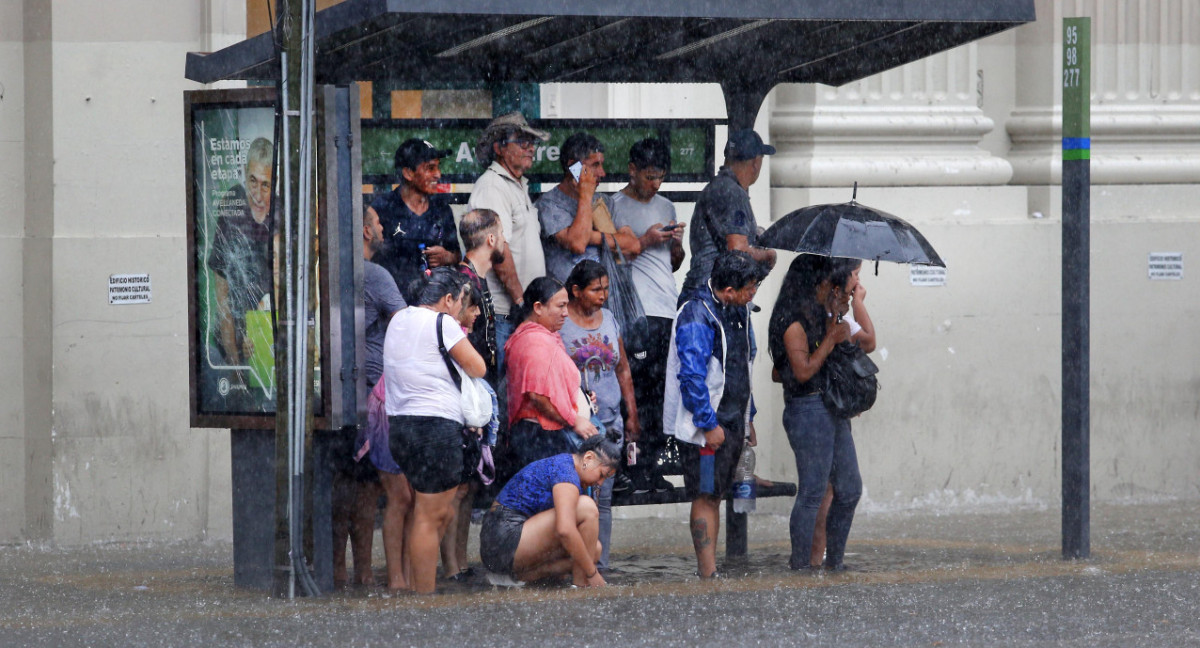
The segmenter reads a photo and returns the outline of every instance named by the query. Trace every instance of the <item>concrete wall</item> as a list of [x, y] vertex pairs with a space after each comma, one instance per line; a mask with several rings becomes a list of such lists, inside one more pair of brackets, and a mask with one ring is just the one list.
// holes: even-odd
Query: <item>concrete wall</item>
[[[38, 537], [68, 544], [106, 539], [229, 537], [228, 439], [225, 431], [188, 429], [187, 398], [187, 310], [182, 91], [198, 87], [182, 78], [184, 53], [231, 41], [228, 34], [244, 30], [245, 13], [235, 2], [158, 3], [146, 1], [106, 5], [102, 13], [86, 2], [24, 2], [25, 33], [19, 31], [22, 6], [6, 3], [1, 21], [4, 47], [23, 46], [26, 95], [25, 124], [24, 191], [5, 192], [1, 231], [6, 276], [24, 276], [25, 293], [18, 282], [5, 282], [6, 302], [24, 305], [0, 314], [0, 357], [23, 367], [21, 408], [11, 406], [9, 392], [0, 397], [0, 439], [5, 480], [1, 541]], [[151, 304], [114, 306], [107, 303], [108, 276], [121, 273], [149, 273], [154, 290]], [[18, 156], [3, 155], [0, 178], [9, 179]], [[3, 130], [3, 145], [21, 152], [22, 139]], [[21, 100], [19, 91], [0, 101], [7, 118], [11, 99]], [[7, 87], [9, 66], [22, 57], [2, 57]], [[23, 335], [23, 347], [11, 344], [13, 330]], [[23, 508], [11, 503], [9, 492], [25, 499]]]
[[23, 6], [12, 2], [0, 5], [0, 276], [7, 279], [0, 283], [0, 302], [9, 306], [0, 311], [0, 365], [7, 368], [6, 388], [0, 391], [0, 543], [20, 539], [24, 520], [25, 441], [24, 436], [24, 374], [22, 289], [25, 201], [25, 105], [24, 78], [25, 56]]

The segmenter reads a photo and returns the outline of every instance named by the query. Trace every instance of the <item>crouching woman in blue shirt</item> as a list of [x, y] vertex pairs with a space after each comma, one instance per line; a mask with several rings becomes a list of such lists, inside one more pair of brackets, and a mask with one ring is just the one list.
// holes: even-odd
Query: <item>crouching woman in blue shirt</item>
[[598, 511], [595, 501], [583, 493], [586, 487], [597, 487], [615, 474], [621, 454], [616, 445], [597, 435], [584, 440], [581, 446], [572, 454], [563, 453], [530, 463], [513, 477], [501, 491], [484, 519], [480, 537], [481, 559], [489, 571], [488, 580], [497, 585], [518, 585], [511, 580], [530, 581], [571, 574], [575, 586], [586, 587], [607, 585], [595, 566], [601, 550], [598, 538]]

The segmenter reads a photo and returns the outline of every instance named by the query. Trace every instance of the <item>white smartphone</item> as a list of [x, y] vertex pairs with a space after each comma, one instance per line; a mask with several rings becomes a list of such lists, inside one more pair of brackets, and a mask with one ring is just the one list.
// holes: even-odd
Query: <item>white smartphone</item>
[[568, 167], [569, 172], [570, 172], [577, 183], [580, 180], [582, 168], [582, 164], [580, 161], [576, 161]]

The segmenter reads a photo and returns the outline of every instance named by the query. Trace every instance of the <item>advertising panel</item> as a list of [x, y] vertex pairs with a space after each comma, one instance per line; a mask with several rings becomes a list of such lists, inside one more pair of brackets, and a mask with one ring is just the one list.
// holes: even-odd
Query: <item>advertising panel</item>
[[[191, 415], [193, 427], [272, 428], [276, 406], [275, 327], [281, 241], [280, 201], [272, 193], [272, 181], [277, 172], [274, 89], [254, 88], [242, 90], [185, 92], [188, 202], [189, 306]], [[321, 411], [319, 362], [315, 381], [317, 412]]]

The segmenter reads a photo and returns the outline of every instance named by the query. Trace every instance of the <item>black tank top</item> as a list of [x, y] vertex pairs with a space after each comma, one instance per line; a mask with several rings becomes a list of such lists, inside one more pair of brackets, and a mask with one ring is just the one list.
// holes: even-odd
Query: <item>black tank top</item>
[[792, 398], [807, 395], [821, 390], [825, 383], [825, 372], [824, 365], [810, 380], [803, 382], [797, 380], [792, 370], [783, 341], [783, 333], [794, 323], [799, 322], [805, 331], [810, 355], [816, 350], [825, 334], [826, 319], [823, 312], [814, 312], [799, 314], [786, 321], [773, 323], [769, 338], [769, 345], [774, 367], [778, 370], [781, 378], [785, 397]]

